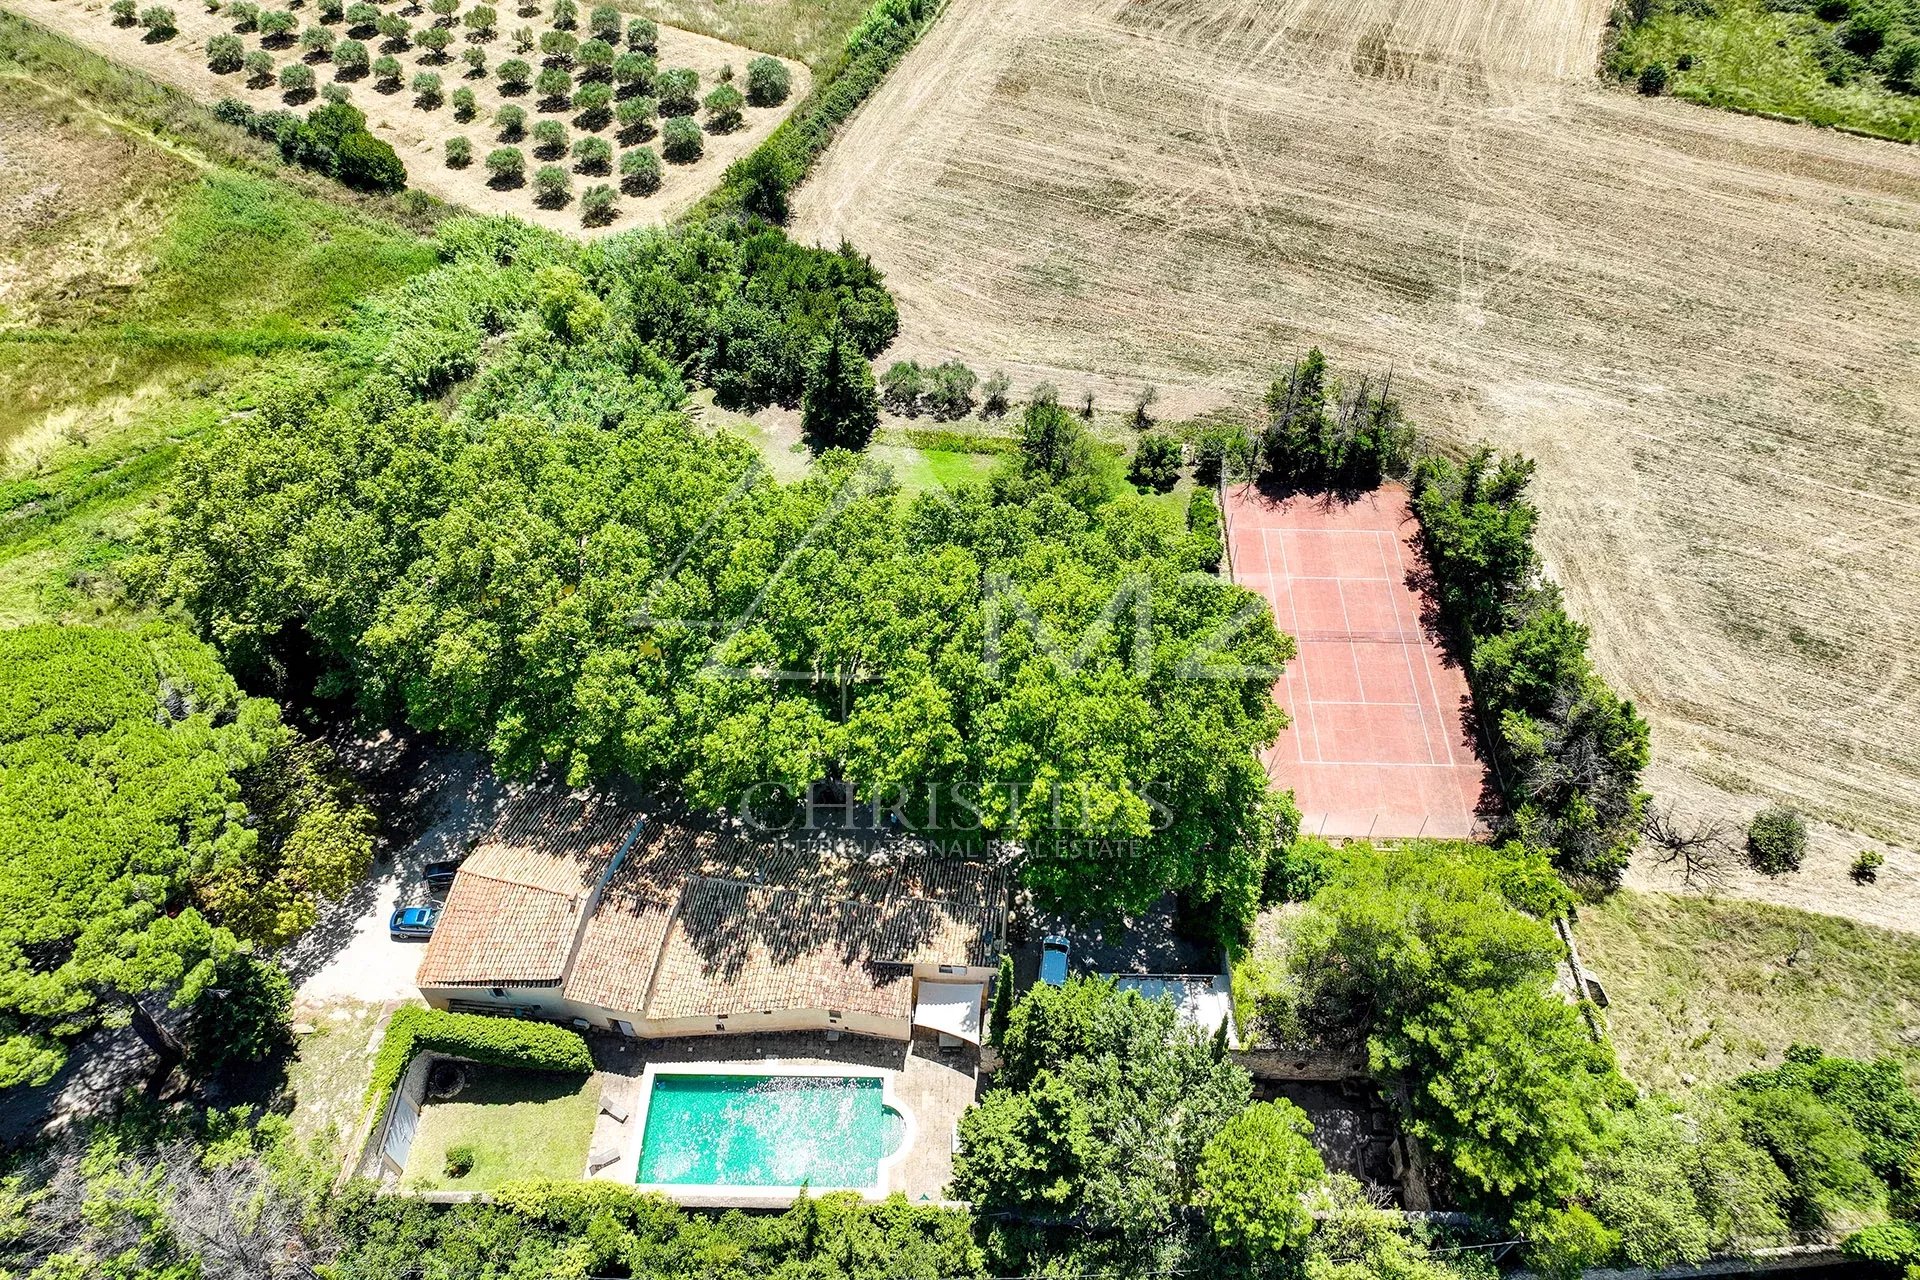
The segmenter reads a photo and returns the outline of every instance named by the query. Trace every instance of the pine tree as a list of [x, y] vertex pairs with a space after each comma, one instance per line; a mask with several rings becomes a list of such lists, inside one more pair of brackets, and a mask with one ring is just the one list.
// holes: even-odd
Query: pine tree
[[817, 343], [807, 372], [802, 401], [802, 429], [816, 450], [829, 448], [864, 449], [878, 424], [878, 396], [871, 365], [837, 321], [830, 332]]
[[1212, 1048], [1212, 1056], [1215, 1061], [1220, 1061], [1225, 1059], [1231, 1046], [1231, 1014], [1223, 1018], [1214, 1038]]
[[989, 1023], [989, 1044], [997, 1050], [1010, 1020], [1014, 997], [1014, 966], [1011, 954], [1002, 954], [995, 985]]

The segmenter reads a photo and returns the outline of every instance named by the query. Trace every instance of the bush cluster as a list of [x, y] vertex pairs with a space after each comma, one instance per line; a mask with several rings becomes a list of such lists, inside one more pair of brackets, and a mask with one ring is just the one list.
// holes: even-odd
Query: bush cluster
[[1368, 376], [1347, 387], [1338, 378], [1329, 379], [1323, 354], [1316, 347], [1270, 384], [1265, 399], [1267, 422], [1259, 447], [1262, 473], [1284, 486], [1374, 489], [1384, 477], [1404, 474], [1412, 459], [1414, 433], [1403, 419], [1388, 378], [1376, 387]]
[[890, 366], [879, 379], [882, 402], [891, 412], [916, 418], [924, 413], [944, 422], [966, 417], [974, 409], [974, 391], [979, 382], [973, 371], [959, 360], [950, 360], [936, 366], [924, 367], [913, 361], [899, 361]]
[[1597, 673], [1588, 654], [1589, 629], [1567, 616], [1557, 587], [1545, 578], [1532, 540], [1538, 514], [1526, 495], [1534, 464], [1517, 456], [1497, 460], [1484, 448], [1460, 464], [1429, 455], [1414, 470], [1413, 500], [1436, 595], [1468, 663], [1478, 710], [1492, 745], [1514, 835], [1552, 853], [1561, 870], [1606, 885], [1617, 883], [1637, 842], [1646, 801], [1639, 779], [1649, 760], [1648, 728], [1629, 701], [1621, 699]]
[[303, 120], [295, 113], [284, 111], [257, 112], [238, 99], [224, 99], [212, 109], [217, 117], [276, 144], [286, 161], [327, 174], [353, 189], [377, 192], [394, 192], [406, 187], [406, 170], [391, 146], [368, 132], [365, 115], [346, 103], [330, 103], [316, 108]]
[[382, 1106], [418, 1052], [433, 1052], [490, 1065], [529, 1070], [584, 1074], [593, 1071], [593, 1060], [584, 1039], [575, 1030], [552, 1024], [407, 1006], [394, 1011], [376, 1055], [365, 1096], [370, 1105]]

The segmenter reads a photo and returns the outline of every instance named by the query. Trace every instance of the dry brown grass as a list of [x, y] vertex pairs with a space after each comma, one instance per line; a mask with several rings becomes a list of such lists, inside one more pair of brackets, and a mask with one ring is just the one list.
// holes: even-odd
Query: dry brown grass
[[[1577, 614], [1594, 626], [1600, 662], [1655, 724], [1654, 789], [1691, 810], [1744, 816], [1772, 796], [1901, 846], [1888, 866], [1913, 870], [1920, 829], [1920, 291], [1920, 151], [1623, 93], [1594, 80], [1604, 0], [1305, 0], [1201, 6], [1182, 0], [957, 0], [854, 121], [799, 199], [799, 236], [831, 243], [846, 235], [882, 265], [902, 304], [902, 355], [960, 358], [1122, 402], [1147, 377], [1172, 415], [1250, 395], [1277, 362], [1317, 342], [1344, 368], [1392, 367], [1414, 417], [1453, 445], [1485, 439], [1538, 457], [1545, 546]], [[1818, 839], [1832, 862], [1862, 842], [1827, 830]], [[1920, 929], [1912, 896], [1886, 913]]]
[[[614, 142], [615, 168], [610, 175], [574, 174], [572, 158], [550, 162], [535, 158], [531, 140], [503, 143], [492, 120], [498, 107], [511, 101], [525, 108], [528, 124], [551, 117], [563, 120], [573, 141], [589, 132], [575, 125], [573, 112], [542, 113], [535, 92], [504, 98], [494, 68], [517, 55], [540, 69], [540, 51], [515, 55], [511, 33], [525, 25], [538, 35], [551, 28], [546, 17], [521, 17], [513, 0], [498, 5], [499, 30], [481, 46], [487, 50], [487, 74], [470, 78], [460, 56], [472, 42], [458, 24], [445, 62], [430, 62], [420, 45], [395, 55], [403, 68], [401, 90], [383, 93], [370, 75], [347, 84], [353, 105], [368, 115], [368, 129], [395, 147], [407, 170], [409, 185], [467, 209], [506, 214], [575, 234], [602, 234], [666, 220], [690, 206], [717, 183], [726, 166], [761, 142], [805, 95], [811, 82], [805, 65], [789, 60], [793, 92], [779, 108], [748, 108], [744, 126], [728, 134], [706, 134], [701, 158], [690, 164], [665, 163], [661, 188], [650, 196], [618, 195], [617, 216], [603, 227], [583, 229], [578, 197], [587, 187], [603, 183], [619, 189], [618, 155], [628, 148]], [[206, 40], [234, 29], [231, 19], [191, 0], [174, 4], [180, 33], [167, 40], [149, 43], [140, 27], [115, 27], [104, 0], [6, 0], [6, 7], [99, 54], [177, 87], [206, 103], [236, 97], [259, 110], [288, 109], [278, 86], [249, 88], [245, 73], [215, 74], [207, 68]], [[663, 69], [686, 66], [700, 72], [702, 97], [717, 84], [719, 71], [729, 64], [740, 78], [755, 51], [693, 32], [660, 27], [658, 65]], [[409, 86], [419, 70], [439, 74], [448, 100], [456, 88], [472, 88], [479, 108], [474, 120], [458, 122], [449, 101], [431, 109], [418, 107]], [[483, 160], [490, 149], [514, 144], [526, 155], [528, 183], [502, 190], [491, 184]], [[561, 163], [572, 173], [573, 199], [557, 209], [537, 206], [530, 179], [546, 163]], [[470, 140], [475, 158], [465, 169], [448, 168], [443, 157], [446, 139], [460, 134]], [[380, 0], [381, 9], [401, 13], [417, 32], [433, 21], [433, 14]], [[298, 47], [270, 48], [277, 67], [305, 60]], [[334, 81], [333, 65], [324, 60], [311, 62], [319, 87]], [[318, 22], [311, 4], [295, 9], [301, 29]], [[261, 47], [261, 36], [254, 32], [241, 36], [249, 53]], [[377, 58], [385, 43], [377, 35], [364, 41]], [[612, 141], [618, 129], [610, 123], [593, 132]], [[318, 97], [292, 106], [302, 114], [319, 104]], [[639, 144], [661, 152], [658, 134]], [[328, 26], [336, 37], [344, 37], [345, 23]], [[285, 7], [270, 0], [262, 8]]]
[[1866, 1058], [1889, 1054], [1902, 1060], [1910, 1080], [1920, 1083], [1920, 944], [1913, 937], [1808, 912], [1733, 900], [1710, 901], [1628, 891], [1582, 910], [1575, 931], [1584, 962], [1602, 978], [1612, 1001], [1607, 1020], [1624, 1070], [1642, 1086], [1666, 1089], [1713, 1083], [1780, 1061], [1783, 1051], [1794, 1042], [1818, 1044], [1833, 1053]]

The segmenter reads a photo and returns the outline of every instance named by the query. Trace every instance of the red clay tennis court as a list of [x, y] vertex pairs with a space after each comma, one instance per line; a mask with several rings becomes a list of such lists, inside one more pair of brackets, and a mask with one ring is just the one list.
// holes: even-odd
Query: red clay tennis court
[[1414, 521], [1404, 489], [1390, 485], [1350, 501], [1312, 494], [1273, 499], [1249, 484], [1225, 494], [1233, 580], [1268, 599], [1280, 630], [1296, 637], [1298, 653], [1274, 691], [1292, 721], [1265, 759], [1270, 779], [1294, 792], [1306, 833], [1348, 837], [1467, 837], [1482, 829], [1478, 814], [1487, 779], [1465, 720], [1470, 697], [1464, 674], [1422, 625], [1422, 595], [1409, 575], [1421, 565]]

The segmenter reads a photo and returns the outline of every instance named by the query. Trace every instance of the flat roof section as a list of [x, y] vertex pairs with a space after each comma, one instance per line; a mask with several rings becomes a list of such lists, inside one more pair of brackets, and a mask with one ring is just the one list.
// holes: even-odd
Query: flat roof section
[[1471, 700], [1464, 672], [1443, 649], [1428, 619], [1417, 527], [1404, 488], [1393, 484], [1353, 498], [1316, 494], [1278, 497], [1244, 484], [1224, 494], [1233, 580], [1269, 600], [1279, 630], [1294, 636], [1299, 652], [1274, 690], [1291, 723], [1264, 759], [1271, 780], [1294, 793], [1304, 832], [1336, 837], [1463, 838], [1483, 832], [1482, 807], [1491, 790], [1474, 738], [1466, 727]]

